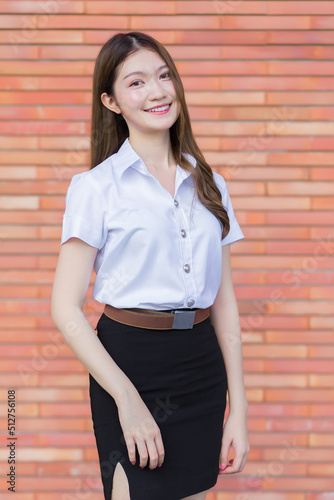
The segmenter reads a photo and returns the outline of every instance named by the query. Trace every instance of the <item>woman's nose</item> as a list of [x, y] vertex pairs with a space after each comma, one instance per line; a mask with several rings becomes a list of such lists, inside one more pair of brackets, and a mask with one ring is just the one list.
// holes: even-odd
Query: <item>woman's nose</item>
[[166, 97], [167, 94], [165, 89], [159, 81], [152, 81], [154, 82], [150, 82], [150, 86], [149, 93], [150, 100], [155, 100], [160, 99]]

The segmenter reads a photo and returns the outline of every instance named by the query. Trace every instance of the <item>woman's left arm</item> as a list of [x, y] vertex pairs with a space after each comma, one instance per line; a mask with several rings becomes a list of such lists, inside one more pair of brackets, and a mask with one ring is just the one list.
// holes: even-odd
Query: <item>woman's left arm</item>
[[[242, 341], [238, 307], [233, 287], [231, 267], [230, 244], [222, 246], [222, 274], [220, 287], [215, 300], [211, 307], [210, 314], [211, 323], [214, 328], [222, 353], [226, 369], [228, 386], [229, 414], [224, 426], [220, 462], [221, 466], [220, 473], [233, 473], [240, 472], [244, 467], [250, 447], [249, 448], [247, 417], [248, 407], [244, 384], [242, 360]], [[235, 458], [228, 461], [228, 455], [230, 447], [234, 448]]]

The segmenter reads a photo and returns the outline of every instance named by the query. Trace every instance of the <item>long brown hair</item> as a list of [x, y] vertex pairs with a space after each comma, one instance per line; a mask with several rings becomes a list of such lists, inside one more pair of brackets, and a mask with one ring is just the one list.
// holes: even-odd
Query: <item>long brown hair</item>
[[[223, 228], [222, 239], [227, 235], [230, 229], [229, 218], [226, 210], [221, 201], [221, 194], [214, 180], [212, 170], [206, 161], [195, 140], [193, 135], [182, 82], [176, 67], [172, 58], [164, 46], [150, 36], [141, 32], [117, 33], [103, 45], [96, 60], [93, 78], [93, 91], [91, 133], [91, 169], [113, 154], [117, 152], [129, 134], [128, 126], [121, 114], [117, 114], [105, 107], [101, 101], [101, 94], [105, 92], [110, 96], [114, 96], [114, 84], [117, 77], [117, 69], [129, 55], [143, 48], [157, 52], [169, 67], [170, 75], [174, 85], [177, 97], [180, 103], [180, 115], [170, 129], [170, 136], [173, 155], [175, 162], [180, 165], [183, 169], [192, 173], [194, 177], [197, 196], [206, 208], [212, 212], [221, 223]], [[181, 153], [187, 153], [193, 156], [197, 162], [196, 169]]]

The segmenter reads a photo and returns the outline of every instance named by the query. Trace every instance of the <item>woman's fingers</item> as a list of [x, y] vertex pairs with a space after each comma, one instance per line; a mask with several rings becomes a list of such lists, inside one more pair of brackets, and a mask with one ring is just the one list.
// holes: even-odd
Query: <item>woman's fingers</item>
[[235, 451], [235, 455], [234, 459], [229, 459], [231, 460], [225, 462], [226, 466], [225, 468], [220, 468], [219, 474], [229, 474], [241, 472], [244, 468], [249, 450], [248, 448], [245, 449], [236, 449]]
[[148, 454], [148, 450], [146, 444], [146, 442], [142, 439], [138, 439], [140, 440], [136, 440], [137, 447], [139, 456], [139, 465], [142, 469], [143, 468], [147, 465], [149, 456]]
[[224, 432], [223, 437], [221, 450], [220, 457], [220, 465], [223, 469], [225, 467], [226, 469], [228, 462], [228, 455], [229, 449], [231, 445], [231, 440], [228, 440], [226, 435]]
[[138, 450], [140, 457], [140, 466], [144, 468], [147, 464], [151, 470], [162, 464], [164, 457], [164, 449], [161, 435], [160, 430], [154, 420], [154, 428], [146, 436], [144, 442], [146, 450], [145, 451], [143, 446]]
[[156, 468], [158, 464], [158, 461], [159, 457], [156, 445], [154, 438], [152, 442], [152, 440], [148, 440], [146, 444], [149, 456], [149, 468], [152, 469]]
[[160, 429], [152, 414], [142, 400], [136, 391], [129, 398], [124, 400], [122, 404], [118, 407], [121, 427], [122, 427], [125, 441], [128, 451], [129, 459], [133, 465], [136, 461], [136, 447], [137, 447], [139, 458], [139, 467], [145, 468], [148, 464], [151, 470], [162, 464], [164, 459], [164, 448]]
[[129, 433], [124, 433], [124, 438], [128, 452], [129, 459], [132, 464], [134, 464], [136, 461], [136, 445], [132, 435]]
[[157, 437], [155, 440], [157, 450], [158, 454], [158, 467], [159, 467], [163, 464], [165, 452], [164, 453], [164, 448], [162, 439], [160, 431], [160, 429]]
[[147, 431], [147, 426], [144, 426], [144, 429], [138, 429], [132, 432], [128, 432], [126, 436], [124, 436], [125, 441], [128, 451], [129, 459], [133, 464], [136, 460], [136, 446], [139, 454], [139, 465], [142, 469], [148, 465], [152, 469], [162, 465], [164, 458], [164, 448], [160, 431], [160, 430], [157, 426], [154, 430], [151, 426], [151, 431]]

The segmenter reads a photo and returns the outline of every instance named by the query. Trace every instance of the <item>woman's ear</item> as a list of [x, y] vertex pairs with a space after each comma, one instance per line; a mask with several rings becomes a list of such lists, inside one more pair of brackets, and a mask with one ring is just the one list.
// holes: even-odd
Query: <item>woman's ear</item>
[[112, 96], [110, 96], [105, 92], [101, 94], [101, 100], [104, 106], [106, 107], [110, 110], [118, 114], [121, 114], [121, 111], [117, 105], [116, 101], [115, 100]]

